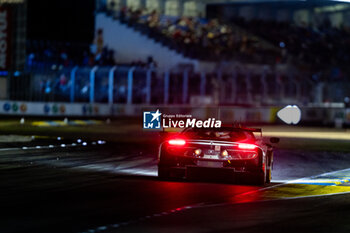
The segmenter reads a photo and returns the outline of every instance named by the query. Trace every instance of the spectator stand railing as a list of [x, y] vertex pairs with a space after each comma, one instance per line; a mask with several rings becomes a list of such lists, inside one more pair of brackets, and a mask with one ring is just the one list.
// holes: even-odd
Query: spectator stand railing
[[[58, 69], [32, 69], [30, 73], [30, 83], [26, 84], [29, 94], [20, 95], [24, 88], [10, 88], [13, 92], [11, 99], [16, 100], [38, 101], [96, 103], [122, 104], [171, 105], [185, 105], [189, 104], [200, 105], [203, 100], [206, 104], [219, 105], [275, 105], [289, 103], [301, 103], [312, 100], [312, 85], [296, 76], [286, 75], [271, 71], [261, 72], [254, 72], [242, 69], [229, 72], [194, 72], [188, 69], [167, 71], [162, 74], [153, 68], [148, 68], [133, 66], [75, 66], [73, 67], [62, 67]], [[21, 78], [18, 78], [12, 85], [20, 87]]]

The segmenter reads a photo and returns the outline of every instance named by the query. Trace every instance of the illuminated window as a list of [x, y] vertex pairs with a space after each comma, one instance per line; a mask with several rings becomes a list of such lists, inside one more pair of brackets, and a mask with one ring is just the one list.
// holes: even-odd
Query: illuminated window
[[198, 10], [197, 3], [194, 1], [189, 1], [184, 3], [184, 16], [190, 16], [194, 17], [197, 16], [198, 12]]
[[165, 3], [165, 15], [174, 16], [179, 16], [179, 3], [178, 1], [174, 1], [170, 0]]
[[160, 9], [160, 7], [159, 0], [147, 0], [146, 3], [146, 7], [148, 11], [151, 11], [155, 10], [159, 11]]
[[140, 9], [141, 7], [141, 0], [127, 0], [127, 6], [132, 9], [134, 10], [136, 9]]

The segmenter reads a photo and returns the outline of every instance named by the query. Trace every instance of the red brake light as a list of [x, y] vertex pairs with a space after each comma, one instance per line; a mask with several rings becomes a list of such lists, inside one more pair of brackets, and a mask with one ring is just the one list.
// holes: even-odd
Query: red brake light
[[238, 144], [238, 148], [241, 149], [251, 149], [251, 150], [256, 148], [257, 146], [253, 144]]
[[171, 146], [172, 145], [182, 146], [186, 144], [186, 141], [182, 139], [171, 139], [173, 140], [169, 140], [168, 142]]

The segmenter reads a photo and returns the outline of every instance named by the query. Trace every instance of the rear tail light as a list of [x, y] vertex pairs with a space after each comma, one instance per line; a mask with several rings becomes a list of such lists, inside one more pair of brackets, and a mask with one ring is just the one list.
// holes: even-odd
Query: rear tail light
[[235, 160], [241, 160], [252, 159], [256, 158], [258, 154], [254, 152], [241, 152], [239, 153], [235, 153], [231, 155], [232, 158], [230, 159]]
[[240, 143], [239, 145], [238, 143], [238, 148], [241, 149], [245, 149], [252, 150], [256, 148], [257, 146], [253, 144], [246, 144]]
[[182, 139], [173, 139], [168, 141], [169, 145], [171, 145], [182, 146], [186, 144], [186, 141]]

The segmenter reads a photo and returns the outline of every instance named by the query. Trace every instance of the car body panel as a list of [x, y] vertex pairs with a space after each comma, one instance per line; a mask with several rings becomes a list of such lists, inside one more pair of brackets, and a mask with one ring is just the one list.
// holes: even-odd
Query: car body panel
[[[272, 147], [261, 140], [255, 140], [249, 143], [243, 140], [243, 143], [240, 141], [214, 140], [210, 139], [196, 139], [186, 138], [186, 145], [170, 145], [168, 139], [166, 139], [160, 144], [158, 158], [159, 163], [158, 164], [159, 168], [166, 168], [170, 171], [175, 170], [183, 170], [183, 177], [188, 177], [188, 170], [223, 169], [227, 170], [232, 173], [249, 174], [266, 174], [266, 170], [272, 169], [272, 155], [271, 159], [267, 155], [272, 152]], [[240, 149], [237, 147], [241, 144], [255, 145], [255, 149]], [[195, 154], [194, 151], [200, 149], [201, 153], [200, 155]], [[181, 133], [174, 137], [184, 138], [182, 133]], [[223, 156], [223, 151], [226, 150], [228, 154], [227, 156]], [[231, 128], [234, 130], [240, 130], [245, 131], [245, 129]]]

